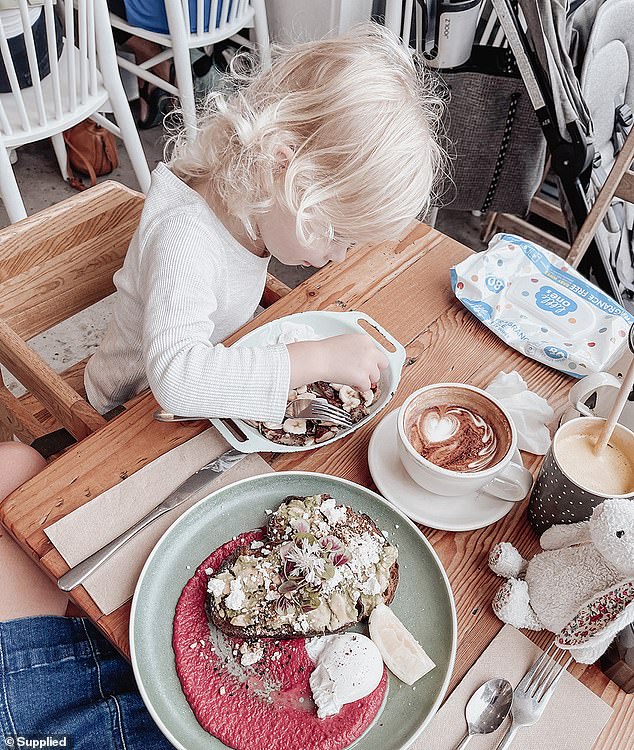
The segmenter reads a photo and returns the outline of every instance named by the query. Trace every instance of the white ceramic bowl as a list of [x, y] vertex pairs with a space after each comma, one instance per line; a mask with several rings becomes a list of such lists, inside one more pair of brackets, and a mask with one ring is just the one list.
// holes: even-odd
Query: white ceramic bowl
[[[362, 320], [378, 331], [381, 335], [395, 350], [391, 351], [375, 338], [376, 343], [388, 359], [388, 367], [383, 370], [379, 384], [380, 396], [369, 408], [369, 415], [348, 429], [343, 429], [332, 438], [316, 445], [304, 446], [296, 446], [284, 445], [267, 439], [255, 428], [240, 419], [212, 419], [211, 422], [232, 446], [246, 453], [259, 452], [296, 452], [319, 448], [347, 436], [369, 421], [389, 403], [398, 387], [405, 358], [405, 349], [397, 340], [368, 315], [359, 311], [336, 312], [324, 311], [309, 311], [288, 316], [266, 324], [250, 332], [233, 345], [257, 346], [264, 341], [270, 328], [284, 322], [311, 327], [319, 338], [355, 333], [369, 333], [358, 322]], [[236, 429], [245, 436], [242, 438], [230, 428]]]

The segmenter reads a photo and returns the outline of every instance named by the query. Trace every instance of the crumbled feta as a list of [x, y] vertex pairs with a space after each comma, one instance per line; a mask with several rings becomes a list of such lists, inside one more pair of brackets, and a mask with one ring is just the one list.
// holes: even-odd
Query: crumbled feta
[[248, 644], [244, 644], [239, 648], [242, 655], [240, 661], [243, 666], [249, 666], [258, 662], [264, 656], [264, 648], [258, 644], [254, 647], [249, 647]]
[[348, 551], [351, 557], [349, 564], [354, 571], [360, 573], [379, 562], [382, 547], [367, 531], [364, 534], [351, 540], [347, 546]]
[[213, 594], [216, 599], [220, 598], [224, 590], [225, 586], [225, 581], [213, 577], [208, 580], [208, 584], [207, 589], [209, 593]]
[[347, 510], [345, 505], [336, 506], [336, 500], [333, 498], [329, 498], [321, 502], [320, 509], [331, 525], [337, 524], [345, 518]]
[[334, 590], [343, 580], [345, 575], [345, 570], [346, 566], [337, 566], [331, 578], [325, 580], [322, 586], [322, 590], [327, 594]]
[[225, 604], [227, 608], [235, 611], [239, 611], [245, 602], [246, 597], [241, 585], [241, 581], [237, 579], [231, 580], [230, 591], [225, 600]]
[[226, 688], [223, 686], [222, 685], [219, 689], [219, 693], [222, 697], [223, 696], [226, 694]]
[[306, 632], [308, 631], [310, 627], [307, 618], [305, 614], [301, 614], [297, 619], [297, 623], [299, 624], [299, 628], [302, 632]]
[[255, 550], [260, 548], [264, 546], [264, 542], [256, 540], [255, 540], [251, 542], [250, 547]]

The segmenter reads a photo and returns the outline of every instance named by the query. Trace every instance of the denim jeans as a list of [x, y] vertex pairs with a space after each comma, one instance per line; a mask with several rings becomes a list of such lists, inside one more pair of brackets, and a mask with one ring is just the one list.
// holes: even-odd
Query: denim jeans
[[[29, 65], [24, 35], [21, 34], [6, 41], [10, 52], [20, 89], [26, 88], [33, 85]], [[32, 27], [33, 36], [40, 81], [50, 74], [50, 65], [47, 38], [46, 23], [44, 9]], [[57, 57], [62, 54], [64, 29], [56, 14], [54, 17]], [[12, 90], [4, 62], [0, 57], [0, 93], [7, 93]]]
[[9, 747], [5, 737], [64, 735], [72, 737], [74, 750], [170, 750], [172, 746], [159, 730], [144, 705], [137, 688], [131, 666], [97, 630], [87, 618], [72, 617], [41, 616], [20, 618], [0, 623], [0, 748]]

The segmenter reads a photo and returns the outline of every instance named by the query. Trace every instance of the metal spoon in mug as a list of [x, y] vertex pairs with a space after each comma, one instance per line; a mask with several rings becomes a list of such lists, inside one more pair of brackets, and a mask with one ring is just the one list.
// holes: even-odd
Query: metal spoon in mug
[[472, 737], [477, 734], [488, 734], [497, 730], [508, 715], [511, 708], [513, 697], [513, 689], [508, 680], [500, 678], [490, 680], [481, 686], [471, 697], [465, 709], [465, 714], [468, 730], [454, 750], [463, 750]]

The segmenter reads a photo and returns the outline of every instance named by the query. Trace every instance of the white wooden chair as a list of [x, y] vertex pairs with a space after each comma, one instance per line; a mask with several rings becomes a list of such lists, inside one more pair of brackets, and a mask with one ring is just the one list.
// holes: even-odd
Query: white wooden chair
[[[62, 132], [89, 117], [123, 139], [140, 186], [144, 192], [149, 188], [150, 178], [149, 169], [120, 78], [113, 39], [108, 19], [106, 0], [77, 0], [77, 12], [75, 17], [72, 0], [58, 1], [65, 33], [63, 49], [58, 60], [55, 41], [53, 0], [44, 0], [43, 7], [47, 31], [50, 73], [42, 80], [39, 73], [32, 30], [29, 23], [27, 0], [19, 0], [23, 30], [32, 82], [32, 86], [20, 90], [4, 30], [0, 23], [0, 52], [12, 90], [0, 95], [0, 195], [11, 221], [18, 221], [27, 215], [9, 158], [9, 152], [17, 147], [46, 138], [51, 138], [62, 175], [67, 180], [67, 157]], [[114, 113], [118, 126], [99, 113], [110, 110]]]
[[[152, 58], [140, 64], [136, 64], [121, 56], [117, 58], [120, 67], [179, 98], [183, 112], [184, 123], [190, 135], [194, 133], [196, 122], [194, 93], [190, 57], [190, 50], [207, 46], [237, 36], [242, 28], [253, 26], [256, 50], [265, 66], [270, 63], [269, 35], [264, 0], [206, 0], [195, 0], [196, 6], [193, 14], [188, 0], [164, 0], [170, 34], [157, 33], [130, 24], [114, 14], [110, 14], [111, 26], [160, 45], [164, 50]], [[151, 68], [168, 59], [173, 59], [176, 79], [175, 85], [160, 78], [151, 72]], [[204, 27], [206, 4], [209, 8], [209, 21], [207, 31]], [[239, 41], [246, 46], [254, 46], [250, 41], [239, 36]]]

